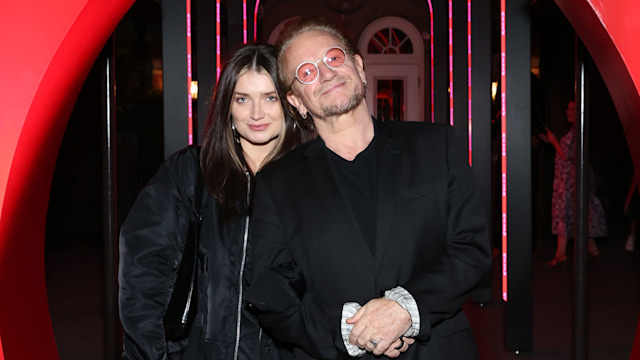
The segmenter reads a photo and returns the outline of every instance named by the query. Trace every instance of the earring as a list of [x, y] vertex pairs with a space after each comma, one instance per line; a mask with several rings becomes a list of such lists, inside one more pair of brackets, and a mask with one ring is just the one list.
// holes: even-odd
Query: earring
[[364, 80], [363, 85], [366, 86], [367, 84], [367, 80]]
[[236, 128], [234, 123], [232, 121], [232, 131], [234, 139], [237, 143], [240, 143], [240, 136]]
[[307, 113], [305, 112], [306, 113], [302, 113], [300, 114], [303, 119], [307, 119]]

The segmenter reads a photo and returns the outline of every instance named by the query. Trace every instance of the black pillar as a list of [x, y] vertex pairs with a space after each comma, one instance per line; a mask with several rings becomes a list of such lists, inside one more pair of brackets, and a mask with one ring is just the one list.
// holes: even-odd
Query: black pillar
[[573, 346], [573, 360], [587, 360], [587, 331], [588, 327], [587, 304], [587, 278], [588, 244], [589, 233], [588, 228], [589, 206], [589, 145], [588, 140], [589, 136], [588, 89], [588, 77], [586, 73], [584, 60], [587, 56], [585, 47], [576, 35], [575, 93], [576, 105], [576, 129], [575, 150], [576, 168], [575, 179], [576, 189], [574, 251], [574, 277]]
[[182, 148], [188, 145], [188, 101], [189, 84], [187, 84], [187, 33], [186, 2], [179, 0], [164, 0], [162, 4], [162, 35], [163, 77], [164, 123], [164, 154], [165, 158]]
[[[492, 118], [491, 107], [491, 1], [472, 1], [471, 6], [471, 48], [472, 52], [471, 65], [471, 75], [472, 93], [471, 97], [472, 119], [472, 167], [478, 189], [484, 201], [487, 218], [490, 219], [492, 198], [491, 189], [491, 122]], [[472, 293], [473, 300], [480, 303], [490, 302], [492, 297], [492, 281], [491, 270], [489, 270]]]
[[118, 311], [118, 284], [117, 280], [118, 266], [117, 190], [116, 171], [116, 134], [115, 89], [115, 53], [113, 36], [108, 41], [98, 61], [102, 61], [104, 68], [104, 73], [102, 86], [104, 99], [102, 111], [103, 115], [102, 148], [103, 161], [102, 170], [103, 183], [102, 187], [103, 199], [103, 247], [104, 285], [104, 338], [105, 360], [115, 360], [121, 358], [120, 329]]
[[507, 170], [507, 278], [508, 300], [506, 304], [506, 325], [505, 334], [506, 348], [515, 351], [528, 350], [532, 348], [532, 267], [531, 180], [530, 79], [530, 0], [508, 0], [506, 4], [505, 20], [506, 28], [506, 136]]
[[[227, 2], [227, 36], [228, 52], [230, 53], [243, 44], [243, 5], [242, 1], [236, 0]], [[247, 39], [249, 39], [249, 34], [247, 34]]]
[[196, 106], [197, 112], [197, 138], [194, 138], [194, 142], [201, 144], [204, 133], [206, 119], [213, 94], [213, 90], [216, 83], [216, 13], [216, 6], [215, 1], [205, 0], [198, 0], [196, 3], [196, 26], [195, 30], [197, 33], [196, 42], [197, 72], [194, 76], [194, 80], [198, 80], [198, 97]]

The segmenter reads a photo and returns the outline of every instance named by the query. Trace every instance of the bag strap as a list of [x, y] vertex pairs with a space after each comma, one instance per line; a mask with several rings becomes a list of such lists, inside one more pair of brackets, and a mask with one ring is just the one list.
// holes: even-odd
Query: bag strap
[[197, 252], [200, 234], [200, 231], [202, 219], [201, 208], [203, 193], [203, 177], [199, 162], [196, 161], [194, 194], [194, 206], [190, 220], [186, 242], [182, 262], [189, 261], [184, 266], [192, 271], [191, 282], [193, 282], [195, 277], [195, 261], [197, 257]]
[[[192, 220], [199, 222], [203, 221], [202, 220], [201, 207], [204, 189], [203, 188], [203, 175], [200, 166], [199, 162], [197, 162], [196, 167], [196, 180], [194, 189], [195, 193], [194, 210], [193, 208]], [[199, 235], [199, 228], [198, 230], [198, 234], [196, 234], [196, 242], [198, 241]]]
[[[191, 292], [195, 291], [195, 286], [197, 270], [195, 264], [197, 260], [197, 255], [199, 246], [199, 242], [202, 219], [201, 207], [203, 194], [203, 175], [200, 166], [199, 161], [196, 161], [195, 177], [196, 181], [194, 189], [195, 193], [195, 198], [193, 212], [189, 224], [188, 237], [184, 255], [190, 255], [190, 262], [187, 266], [191, 268], [191, 277], [190, 284]], [[188, 307], [187, 309], [184, 311], [188, 311]]]
[[204, 190], [203, 181], [203, 176], [198, 159], [196, 158], [194, 197], [194, 206], [192, 214], [189, 220], [189, 224], [186, 243], [184, 248], [181, 262], [179, 266], [176, 281], [174, 285], [174, 291], [169, 303], [163, 320], [165, 328], [165, 336], [170, 339], [175, 340], [179, 340], [187, 336], [194, 318], [197, 311], [197, 265], [196, 267], [199, 243], [200, 231], [202, 220], [201, 207]]
[[190, 269], [191, 273], [187, 305], [184, 310], [182, 319], [186, 322], [188, 317], [193, 317], [197, 310], [192, 308], [197, 305], [197, 295], [195, 295], [197, 282], [197, 269], [196, 265], [199, 245], [200, 232], [202, 220], [201, 208], [203, 193], [203, 175], [200, 166], [199, 161], [196, 161], [195, 177], [196, 181], [194, 189], [195, 193], [194, 209], [190, 221], [189, 226], [187, 243], [185, 249], [182, 262], [185, 261], [184, 257], [188, 256], [188, 262], [185, 266], [185, 269]]

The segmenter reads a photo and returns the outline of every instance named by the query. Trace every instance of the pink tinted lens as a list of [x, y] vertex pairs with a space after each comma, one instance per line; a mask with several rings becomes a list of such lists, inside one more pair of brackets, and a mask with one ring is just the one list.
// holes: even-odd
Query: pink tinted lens
[[318, 70], [315, 64], [311, 63], [305, 63], [300, 65], [297, 72], [297, 76], [300, 81], [304, 83], [309, 83], [314, 81], [317, 76], [317, 72]]
[[343, 50], [339, 48], [332, 48], [328, 50], [327, 51], [325, 57], [325, 62], [329, 67], [334, 68], [338, 68], [342, 66], [345, 62], [345, 54]]

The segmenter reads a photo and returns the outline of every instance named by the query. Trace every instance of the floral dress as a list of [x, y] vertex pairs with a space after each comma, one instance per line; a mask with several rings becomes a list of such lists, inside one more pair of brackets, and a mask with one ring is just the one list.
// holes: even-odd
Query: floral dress
[[[563, 151], [567, 158], [566, 162], [557, 152], [555, 158], [555, 168], [553, 186], [552, 211], [552, 233], [556, 235], [570, 238], [574, 237], [574, 213], [576, 186], [575, 181], [575, 173], [576, 169], [574, 160], [575, 136], [575, 131], [572, 129], [562, 137], [560, 142]], [[595, 194], [595, 181], [593, 171], [590, 167], [589, 172], [589, 192], [590, 196], [589, 207], [589, 237], [603, 237], [607, 235], [606, 219], [602, 205], [600, 201]]]

